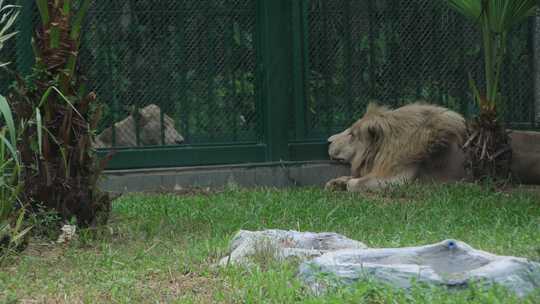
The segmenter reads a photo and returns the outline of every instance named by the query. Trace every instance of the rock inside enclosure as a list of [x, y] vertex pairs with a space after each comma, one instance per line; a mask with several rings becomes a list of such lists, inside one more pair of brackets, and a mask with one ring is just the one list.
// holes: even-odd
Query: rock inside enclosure
[[361, 250], [350, 249], [334, 251], [304, 262], [300, 266], [299, 276], [311, 289], [315, 294], [322, 294], [330, 287], [352, 284], [361, 280], [370, 279], [396, 287], [409, 289], [414, 281], [439, 286], [445, 286], [451, 289], [467, 287], [473, 282], [489, 286], [496, 283], [514, 292], [519, 296], [525, 296], [540, 286], [540, 264], [523, 258], [508, 256], [500, 256], [477, 250], [462, 242], [453, 240], [446, 240], [439, 243], [425, 246], [397, 248], [365, 249]]
[[362, 243], [348, 238], [340, 234], [328, 232], [321, 233], [290, 231], [274, 229], [273, 230], [255, 231], [250, 231], [242, 230], [237, 233], [231, 242], [230, 249], [230, 255], [224, 258], [220, 261], [220, 265], [235, 264], [240, 264], [247, 265], [258, 259], [265, 258], [269, 258], [274, 260], [295, 259], [304, 260], [320, 256], [325, 253], [337, 250], [346, 249], [362, 249], [368, 247]]

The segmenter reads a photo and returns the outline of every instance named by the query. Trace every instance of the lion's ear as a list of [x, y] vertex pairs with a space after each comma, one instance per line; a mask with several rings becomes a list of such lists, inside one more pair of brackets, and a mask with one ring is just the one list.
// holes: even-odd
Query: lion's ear
[[380, 115], [386, 112], [390, 111], [390, 109], [388, 106], [382, 105], [377, 104], [379, 103], [370, 102], [367, 107], [366, 110], [365, 116], [367, 117], [375, 115]]
[[375, 120], [369, 120], [371, 121], [366, 121], [363, 126], [363, 132], [362, 132], [365, 136], [366, 140], [372, 143], [377, 141], [382, 137], [383, 129], [379, 122]]

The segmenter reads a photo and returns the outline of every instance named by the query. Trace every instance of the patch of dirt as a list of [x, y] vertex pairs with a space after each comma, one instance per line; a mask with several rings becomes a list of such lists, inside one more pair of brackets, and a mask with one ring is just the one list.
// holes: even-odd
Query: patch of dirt
[[[174, 189], [166, 189], [164, 188], [157, 190], [141, 192], [136, 192], [124, 193], [127, 195], [145, 195], [149, 196], [162, 195], [187, 196], [208, 196], [224, 192], [224, 188], [197, 187], [179, 187]], [[115, 199], [125, 195], [121, 193], [116, 193], [110, 192], [111, 196]]]
[[224, 191], [225, 190], [219, 188], [201, 187], [181, 187], [171, 190], [163, 189], [158, 191], [154, 191], [154, 193], [161, 194], [172, 194], [180, 196], [201, 196], [199, 195], [207, 196], [219, 193]]
[[198, 303], [214, 303], [214, 293], [221, 288], [226, 288], [226, 283], [216, 277], [210, 277], [204, 276], [194, 273], [181, 274], [177, 273], [169, 272], [168, 276], [164, 277], [163, 275], [148, 275], [143, 281], [139, 283], [141, 289], [149, 289], [152, 293], [160, 295], [162, 300], [168, 302], [174, 299], [184, 298], [182, 297], [196, 298]]
[[54, 260], [62, 257], [65, 251], [65, 246], [59, 244], [53, 243], [49, 243], [41, 241], [32, 240], [26, 249], [23, 253], [23, 255], [28, 256], [37, 257], [49, 260]]
[[[78, 295], [69, 295], [65, 294], [63, 295], [50, 295], [42, 296], [31, 298], [26, 298], [18, 299], [12, 303], [31, 304], [58, 304], [71, 303], [69, 304], [87, 303], [82, 296]], [[117, 303], [108, 295], [102, 294], [104, 295], [100, 295], [92, 299], [97, 303]]]
[[[192, 273], [180, 274], [171, 272], [167, 275], [154, 273], [150, 273], [140, 280], [134, 287], [137, 291], [129, 297], [139, 303], [170, 303], [183, 298], [186, 298], [202, 304], [209, 303], [215, 303], [214, 295], [219, 290], [230, 290], [226, 283], [216, 277], [208, 277]], [[78, 290], [63, 294], [33, 295], [26, 295], [16, 299], [13, 299], [13, 303], [85, 303], [88, 299], [88, 294], [84, 296], [85, 290]], [[93, 296], [95, 303], [118, 303], [111, 296], [111, 294], [102, 292]], [[0, 291], [0, 302], [5, 301], [11, 303]]]
[[518, 192], [530, 194], [540, 197], [540, 185], [518, 185], [514, 186], [510, 186], [499, 190], [501, 191], [501, 192], [509, 195], [511, 194], [518, 193]]

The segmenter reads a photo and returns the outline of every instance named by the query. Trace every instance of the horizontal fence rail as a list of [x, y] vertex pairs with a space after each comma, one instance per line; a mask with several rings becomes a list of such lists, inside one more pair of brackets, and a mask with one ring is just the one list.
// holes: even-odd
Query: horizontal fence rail
[[[372, 0], [137, 0], [115, 1], [93, 0], [84, 28], [81, 55], [81, 71], [104, 106], [103, 118], [98, 126], [96, 146], [102, 154], [110, 150], [117, 151], [108, 169], [147, 168], [277, 161], [327, 160], [327, 137], [344, 129], [360, 117], [369, 102], [374, 101], [395, 107], [421, 99], [446, 106], [470, 117], [477, 110], [472, 103], [468, 83], [468, 72], [480, 83], [483, 78], [483, 62], [479, 32], [472, 24], [448, 8], [445, 1], [425, 0], [376, 1]], [[508, 46], [509, 53], [504, 64], [502, 95], [507, 107], [501, 109], [507, 122], [514, 128], [537, 129], [540, 109], [535, 108], [535, 95], [536, 63], [540, 36], [533, 34], [539, 23], [532, 18], [513, 30]], [[37, 17], [34, 1], [17, 1], [23, 4], [16, 43], [5, 46], [0, 55], [23, 73], [29, 72], [33, 60], [30, 39]], [[9, 74], [1, 73], [0, 86], [5, 91], [13, 80]]]

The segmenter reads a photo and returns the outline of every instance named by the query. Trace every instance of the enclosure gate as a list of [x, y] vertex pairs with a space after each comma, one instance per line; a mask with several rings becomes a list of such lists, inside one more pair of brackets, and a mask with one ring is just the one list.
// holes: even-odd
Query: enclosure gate
[[[109, 131], [108, 148], [100, 150], [102, 154], [113, 148], [117, 151], [108, 169], [122, 169], [288, 161], [322, 160], [327, 158], [327, 136], [342, 130], [357, 119], [371, 100], [396, 106], [423, 98], [446, 106], [468, 115], [475, 110], [469, 101], [467, 73], [479, 80], [483, 78], [479, 35], [472, 25], [450, 10], [443, 0], [191, 0], [127, 0], [121, 1], [93, 0], [83, 34], [81, 63], [89, 84], [106, 106], [99, 131]], [[532, 19], [516, 30], [511, 37], [504, 75], [503, 98], [511, 101], [512, 107], [503, 110], [505, 117], [514, 127], [533, 128], [539, 123], [535, 120]], [[3, 56], [13, 58], [20, 71], [29, 71], [33, 58], [29, 40], [36, 17], [34, 1], [24, 1], [16, 47], [5, 49]], [[149, 121], [143, 109], [150, 104], [157, 104], [161, 110]], [[123, 121], [131, 112], [133, 121], [112, 127], [114, 122]], [[175, 133], [181, 134], [184, 143], [174, 142]], [[121, 145], [128, 138], [135, 141], [134, 145]]]

